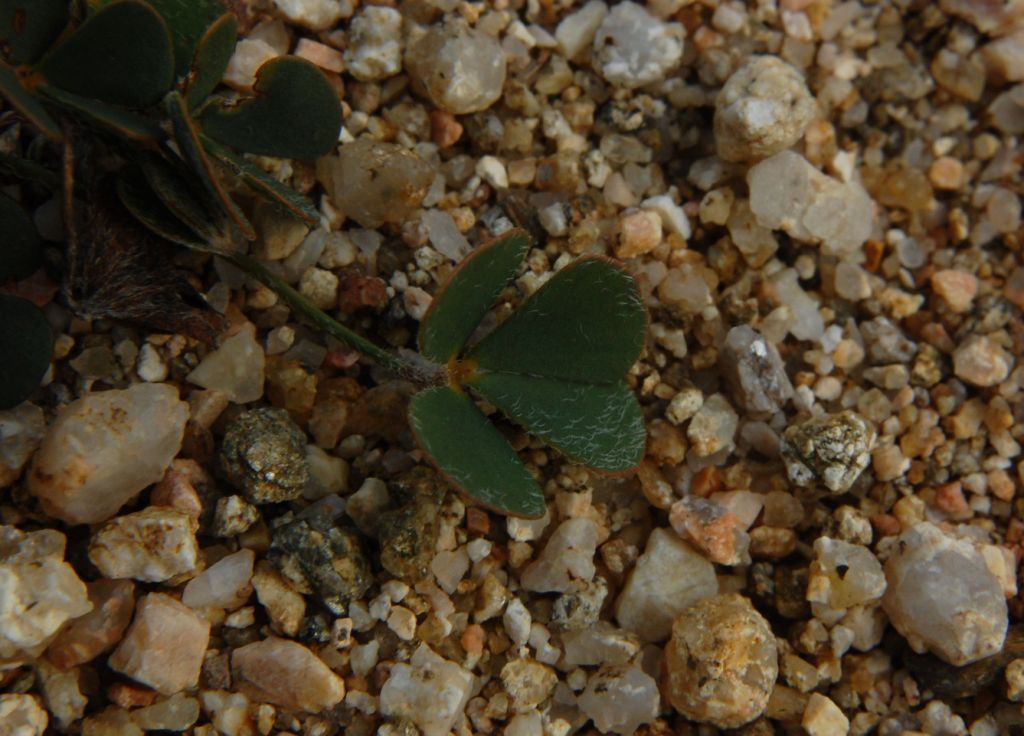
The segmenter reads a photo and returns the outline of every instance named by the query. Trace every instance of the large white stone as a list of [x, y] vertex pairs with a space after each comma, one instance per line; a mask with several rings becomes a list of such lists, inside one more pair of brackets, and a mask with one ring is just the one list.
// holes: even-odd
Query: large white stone
[[48, 724], [48, 715], [38, 702], [35, 696], [24, 694], [1, 694], [0, 699], [0, 733], [4, 736], [42, 736]]
[[66, 540], [64, 535], [54, 530], [25, 533], [12, 526], [0, 526], [0, 669], [30, 661], [41, 653], [66, 622], [90, 611], [92, 607], [86, 587], [69, 564], [63, 561]]
[[574, 518], [563, 521], [552, 534], [538, 558], [526, 568], [521, 578], [522, 588], [536, 592], [564, 592], [569, 589], [573, 579], [592, 580], [595, 572], [594, 555], [599, 539], [599, 529], [593, 520], [583, 518]]
[[404, 717], [416, 724], [425, 736], [448, 736], [456, 721], [469, 701], [473, 680], [472, 674], [457, 664], [444, 659], [431, 650], [426, 644], [421, 644], [408, 663], [397, 663], [392, 667], [389, 679], [385, 683], [380, 694], [380, 711], [383, 715], [394, 718]]
[[680, 23], [667, 23], [651, 15], [642, 4], [627, 1], [614, 5], [601, 22], [594, 37], [593, 52], [595, 69], [609, 82], [620, 87], [634, 88], [663, 79], [681, 61], [684, 45], [683, 38], [685, 31]]
[[881, 564], [868, 547], [822, 536], [814, 542], [815, 557], [810, 566], [807, 598], [810, 602], [823, 604], [832, 609], [845, 609], [875, 601], [881, 597], [886, 589], [886, 581]]
[[759, 162], [748, 171], [747, 179], [750, 190], [750, 207], [761, 225], [773, 229], [781, 229], [797, 240], [812, 243], [822, 243], [823, 250], [828, 256], [854, 251], [862, 245], [872, 233], [873, 203], [863, 187], [855, 182], [841, 182], [819, 171], [798, 153], [786, 150]]
[[152, 506], [137, 512], [116, 517], [97, 531], [90, 542], [89, 557], [105, 577], [113, 579], [130, 578], [146, 582], [161, 582], [194, 571], [198, 565], [199, 549], [195, 534], [199, 523], [186, 513], [168, 507]]
[[180, 448], [189, 410], [186, 402], [179, 400], [177, 388], [168, 384], [141, 383], [124, 390], [114, 390], [89, 394], [65, 407], [52, 425], [35, 457], [27, 484], [30, 491], [39, 497], [45, 512], [70, 524], [95, 523], [107, 520], [147, 486], [160, 480]]
[[696, 601], [718, 594], [718, 584], [713, 564], [671, 530], [658, 528], [652, 531], [644, 551], [637, 560], [615, 605], [616, 618], [622, 627], [639, 635], [645, 642], [661, 642], [670, 636], [673, 619]]
[[249, 549], [242, 549], [219, 560], [188, 583], [183, 591], [182, 602], [194, 609], [213, 607], [231, 610], [240, 606], [249, 598], [253, 590], [252, 581], [255, 553]]
[[500, 98], [506, 76], [506, 59], [500, 43], [494, 38], [479, 29], [470, 27], [458, 18], [442, 24], [436, 25], [408, 46], [405, 56], [405, 64], [413, 89], [443, 110], [458, 115], [479, 112], [488, 108]]
[[265, 364], [263, 348], [256, 338], [254, 325], [247, 323], [236, 334], [228, 338], [215, 350], [206, 355], [196, 368], [188, 374], [187, 381], [207, 389], [215, 389], [224, 393], [232, 402], [243, 404], [262, 398], [265, 378]]
[[402, 67], [402, 17], [397, 9], [379, 6], [366, 6], [352, 20], [349, 27], [349, 43], [344, 55], [350, 73], [359, 80], [365, 82], [381, 80], [399, 73]]
[[817, 113], [817, 107], [800, 73], [793, 67], [775, 56], [752, 56], [732, 74], [716, 97], [714, 127], [717, 150], [720, 157], [729, 161], [741, 161], [754, 160], [770, 156], [794, 145], [801, 139], [806, 129]]
[[583, 714], [592, 719], [595, 725], [602, 733], [633, 734], [640, 725], [654, 721], [658, 714], [660, 699], [657, 682], [638, 666], [623, 666], [605, 665], [591, 675], [584, 691], [577, 701]]
[[931, 523], [921, 522], [901, 534], [894, 552], [885, 565], [888, 588], [883, 598], [883, 606], [892, 624], [918, 653], [928, 650], [950, 663], [960, 667], [1001, 651], [1006, 634], [1008, 618], [1007, 607], [1000, 582], [989, 569], [981, 552], [970, 542], [948, 536]]

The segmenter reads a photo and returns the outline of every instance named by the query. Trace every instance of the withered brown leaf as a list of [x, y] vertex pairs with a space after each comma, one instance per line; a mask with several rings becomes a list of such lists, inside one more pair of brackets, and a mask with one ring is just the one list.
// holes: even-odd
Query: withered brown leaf
[[86, 207], [84, 220], [74, 238], [75, 246], [68, 249], [68, 264], [65, 293], [73, 308], [83, 317], [109, 319], [133, 323], [156, 331], [182, 334], [211, 344], [225, 325], [224, 318], [206, 304], [181, 271], [174, 266], [172, 258], [174, 247], [139, 224], [123, 206], [110, 185], [103, 185]]

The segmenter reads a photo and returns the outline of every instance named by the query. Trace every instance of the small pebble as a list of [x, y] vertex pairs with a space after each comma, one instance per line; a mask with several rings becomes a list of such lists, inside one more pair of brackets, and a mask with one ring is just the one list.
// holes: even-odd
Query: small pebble
[[209, 638], [210, 623], [182, 603], [162, 593], [150, 593], [139, 601], [135, 617], [124, 638], [108, 660], [111, 668], [166, 695], [172, 695], [197, 684]]
[[981, 335], [971, 335], [957, 347], [953, 354], [953, 366], [956, 376], [973, 385], [981, 387], [989, 387], [999, 384], [1007, 378], [1014, 363], [1013, 357], [989, 337]]
[[231, 668], [236, 687], [253, 700], [275, 704], [287, 709], [317, 713], [337, 705], [345, 696], [345, 682], [308, 648], [289, 640], [272, 637], [245, 645], [234, 650], [231, 656]]
[[931, 277], [931, 283], [933, 288], [945, 302], [953, 312], [960, 313], [969, 311], [978, 291], [978, 279], [973, 275], [962, 271], [951, 269], [945, 269], [935, 272]]
[[849, 733], [849, 721], [841, 709], [829, 698], [819, 693], [812, 693], [805, 708], [801, 724], [809, 736], [844, 736]]
[[805, 131], [817, 113], [816, 106], [800, 73], [790, 65], [774, 56], [752, 56], [730, 76], [716, 97], [714, 122], [715, 140], [719, 156], [728, 161], [745, 161], [766, 158], [795, 145], [803, 136]]
[[644, 6], [628, 0], [613, 6], [601, 22], [594, 36], [593, 51], [600, 73], [610, 83], [628, 88], [638, 87], [663, 78], [682, 59], [684, 30], [679, 23], [666, 23], [650, 15]]
[[673, 707], [686, 718], [721, 728], [735, 728], [754, 720], [766, 710], [778, 672], [776, 642], [768, 622], [754, 609], [749, 600], [737, 594], [724, 594], [705, 599], [686, 609], [674, 622], [671, 639], [665, 650], [666, 696]]

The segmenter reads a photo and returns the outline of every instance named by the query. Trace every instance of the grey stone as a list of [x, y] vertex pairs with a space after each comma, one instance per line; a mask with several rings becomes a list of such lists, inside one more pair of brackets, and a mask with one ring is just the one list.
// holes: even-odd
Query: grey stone
[[313, 590], [333, 614], [343, 615], [351, 601], [362, 597], [372, 582], [370, 567], [355, 532], [336, 526], [331, 518], [294, 519], [273, 530], [269, 558], [285, 577], [293, 581], [301, 590]]
[[309, 480], [306, 460], [306, 442], [304, 434], [283, 409], [261, 407], [243, 413], [230, 423], [224, 437], [219, 457], [221, 471], [230, 483], [241, 489], [247, 500], [256, 504], [275, 503], [298, 499]]
[[733, 392], [734, 397], [749, 412], [776, 413], [793, 394], [793, 387], [786, 373], [784, 364], [775, 346], [767, 341], [765, 337], [746, 324], [733, 328], [728, 332], [721, 352], [719, 364]]
[[784, 434], [781, 450], [790, 480], [799, 485], [806, 486], [817, 480], [833, 493], [846, 493], [869, 463], [876, 436], [875, 431], [869, 421], [852, 411], [844, 411], [837, 414], [811, 418], [788, 428]]

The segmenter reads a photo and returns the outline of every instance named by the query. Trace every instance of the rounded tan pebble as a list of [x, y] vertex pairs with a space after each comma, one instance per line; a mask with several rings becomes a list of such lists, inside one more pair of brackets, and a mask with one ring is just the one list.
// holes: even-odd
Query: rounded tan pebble
[[632, 258], [650, 252], [659, 245], [662, 239], [662, 222], [656, 213], [648, 211], [642, 211], [623, 215], [619, 221], [619, 242], [615, 250], [616, 258]]
[[849, 731], [849, 721], [839, 706], [829, 698], [819, 693], [812, 693], [807, 703], [802, 720], [802, 726], [810, 736], [845, 736]]
[[937, 159], [931, 164], [928, 174], [930, 180], [934, 187], [941, 190], [957, 190], [964, 184], [964, 168], [960, 161], [951, 157], [944, 156]]
[[430, 112], [431, 133], [432, 139], [440, 148], [449, 148], [459, 140], [464, 132], [464, 128], [453, 114], [442, 110], [435, 110]]
[[954, 372], [957, 377], [975, 386], [986, 387], [997, 385], [1007, 378], [1013, 365], [1013, 357], [989, 337], [976, 335], [969, 338], [954, 351], [953, 358]]
[[818, 110], [799, 71], [779, 58], [772, 56], [753, 56], [728, 79], [716, 99], [714, 125], [716, 147], [720, 157], [729, 161], [746, 161], [769, 157], [794, 145], [801, 139]]
[[934, 273], [931, 278], [931, 283], [934, 290], [954, 312], [961, 313], [969, 310], [978, 290], [978, 280], [974, 275], [954, 269], [944, 269]]
[[702, 600], [685, 610], [674, 622], [672, 636], [665, 650], [665, 663], [667, 672], [666, 691], [669, 702], [684, 717], [721, 728], [736, 728], [755, 719], [765, 711], [778, 675], [778, 654], [774, 636], [768, 623], [746, 598], [737, 594], [724, 594]]
[[41, 736], [47, 728], [49, 719], [46, 713], [35, 696], [24, 694], [8, 694], [0, 694], [0, 733], [9, 733], [15, 736]]

